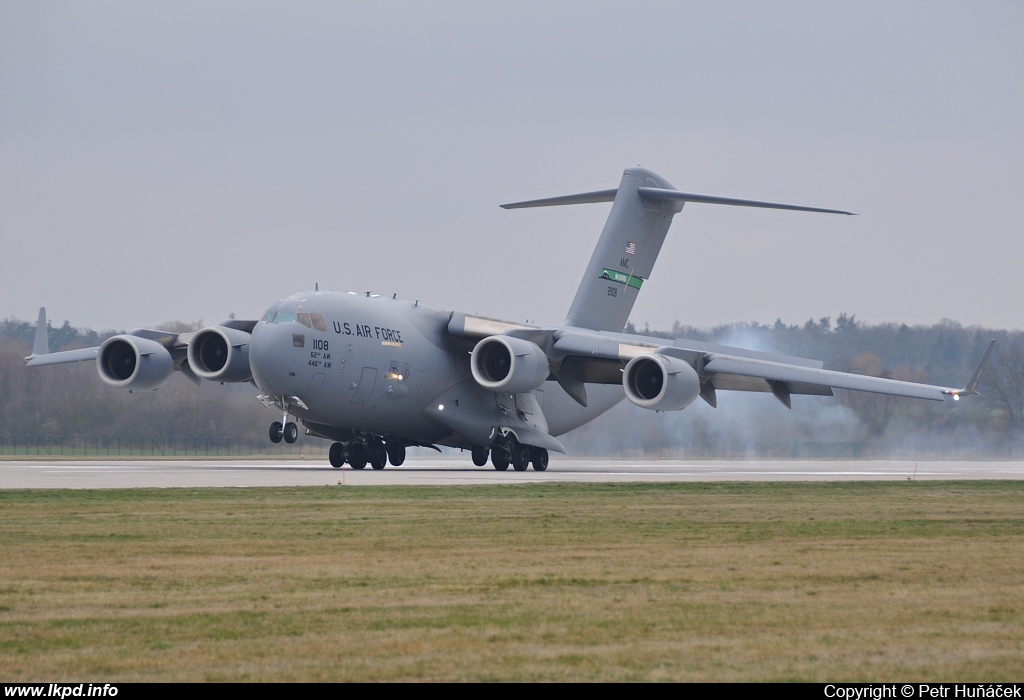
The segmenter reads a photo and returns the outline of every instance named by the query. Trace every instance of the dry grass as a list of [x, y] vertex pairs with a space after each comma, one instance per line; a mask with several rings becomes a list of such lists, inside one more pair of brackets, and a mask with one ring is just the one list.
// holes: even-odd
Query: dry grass
[[1019, 680], [1024, 674], [1024, 488], [1021, 482], [810, 484], [545, 485], [477, 487], [246, 489], [0, 492], [0, 680], [22, 680], [809, 680]]

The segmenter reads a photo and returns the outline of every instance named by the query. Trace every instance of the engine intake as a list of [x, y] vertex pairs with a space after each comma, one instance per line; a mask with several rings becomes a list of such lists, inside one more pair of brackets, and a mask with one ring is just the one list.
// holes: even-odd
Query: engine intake
[[491, 336], [480, 341], [474, 348], [471, 355], [471, 369], [474, 379], [483, 387], [490, 390], [514, 393], [522, 393], [532, 391], [543, 385], [549, 374], [548, 360], [545, 352], [534, 343], [518, 338], [506, 336]]
[[206, 328], [196, 332], [189, 343], [187, 353], [189, 365], [196, 375], [205, 379], [227, 383], [242, 382], [248, 381], [252, 376], [249, 361], [248, 352], [251, 335], [241, 330], [220, 326]]
[[101, 379], [109, 385], [131, 391], [143, 391], [156, 389], [165, 384], [174, 370], [173, 360], [167, 348], [155, 341], [131, 335], [121, 335], [109, 338], [100, 347], [97, 354], [97, 370]]
[[700, 393], [700, 379], [693, 367], [687, 362], [665, 355], [654, 353], [635, 357], [627, 363], [623, 376], [623, 384], [627, 398], [635, 405], [652, 410], [668, 411], [681, 410], [694, 402]]

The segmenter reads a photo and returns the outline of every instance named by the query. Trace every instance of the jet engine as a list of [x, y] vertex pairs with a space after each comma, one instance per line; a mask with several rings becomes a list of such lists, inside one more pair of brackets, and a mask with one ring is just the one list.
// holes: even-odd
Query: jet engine
[[131, 335], [119, 335], [107, 339], [100, 347], [97, 353], [97, 370], [100, 377], [107, 384], [130, 391], [143, 391], [156, 389], [167, 382], [174, 370], [174, 365], [170, 352], [161, 344], [155, 341]]
[[189, 343], [187, 353], [189, 365], [196, 375], [205, 379], [227, 383], [248, 381], [252, 375], [249, 362], [248, 352], [251, 335], [244, 331], [221, 326], [206, 328], [196, 332]]
[[548, 360], [545, 352], [534, 343], [518, 338], [507, 336], [491, 336], [480, 341], [474, 348], [471, 355], [471, 371], [476, 382], [487, 389], [512, 393], [522, 393], [532, 391], [543, 385], [549, 374]]
[[652, 410], [668, 411], [681, 410], [695, 401], [700, 392], [700, 380], [696, 372], [690, 364], [682, 360], [661, 354], [654, 353], [637, 356], [628, 362], [624, 370], [623, 381], [626, 397], [635, 405]]

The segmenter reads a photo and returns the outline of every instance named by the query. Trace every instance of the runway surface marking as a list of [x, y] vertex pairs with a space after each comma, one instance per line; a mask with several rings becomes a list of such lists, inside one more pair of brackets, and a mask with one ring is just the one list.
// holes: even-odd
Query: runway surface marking
[[473, 467], [466, 458], [460, 455], [409, 460], [405, 465], [378, 470], [333, 469], [325, 463], [310, 461], [277, 462], [267, 461], [180, 460], [68, 461], [0, 461], [0, 489], [42, 488], [237, 487], [333, 485], [426, 485], [570, 482], [792, 481], [803, 480], [826, 481], [881, 480], [1024, 479], [1024, 461], [917, 461], [823, 460], [730, 461], [651, 460], [598, 460], [574, 458], [553, 460], [548, 471], [499, 472], [490, 467]]

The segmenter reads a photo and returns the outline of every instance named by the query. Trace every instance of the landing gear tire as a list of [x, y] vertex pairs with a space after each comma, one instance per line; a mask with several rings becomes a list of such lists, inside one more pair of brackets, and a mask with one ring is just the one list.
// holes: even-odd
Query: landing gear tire
[[332, 467], [337, 468], [343, 467], [346, 461], [345, 448], [344, 444], [340, 443], [333, 443], [329, 450], [329, 460]]
[[295, 422], [288, 422], [283, 429], [283, 438], [286, 443], [291, 444], [295, 443], [298, 437], [298, 428]]
[[492, 464], [496, 470], [501, 471], [507, 470], [509, 463], [509, 457], [507, 452], [499, 447], [491, 450], [490, 456]]
[[531, 459], [534, 470], [539, 472], [546, 471], [549, 461], [549, 455], [546, 449], [535, 447], [531, 449]]
[[404, 463], [406, 456], [406, 449], [404, 445], [398, 444], [393, 445], [389, 445], [386, 447], [387, 457], [391, 465], [396, 466], [400, 466]]
[[388, 460], [386, 451], [383, 442], [379, 440], [370, 440], [367, 445], [368, 461], [374, 470], [380, 470], [385, 468]]
[[280, 422], [275, 421], [271, 425], [269, 431], [269, 437], [272, 443], [280, 443], [284, 434], [284, 428]]
[[471, 452], [472, 456], [472, 461], [475, 466], [482, 467], [486, 465], [489, 455], [490, 450], [486, 447], [473, 447]]
[[530, 460], [530, 450], [529, 446], [518, 444], [513, 447], [511, 459], [513, 467], [515, 471], [524, 471], [528, 468]]
[[354, 442], [349, 444], [347, 451], [348, 453], [348, 462], [353, 469], [360, 470], [364, 469], [367, 463], [367, 450], [363, 443], [359, 442]]

